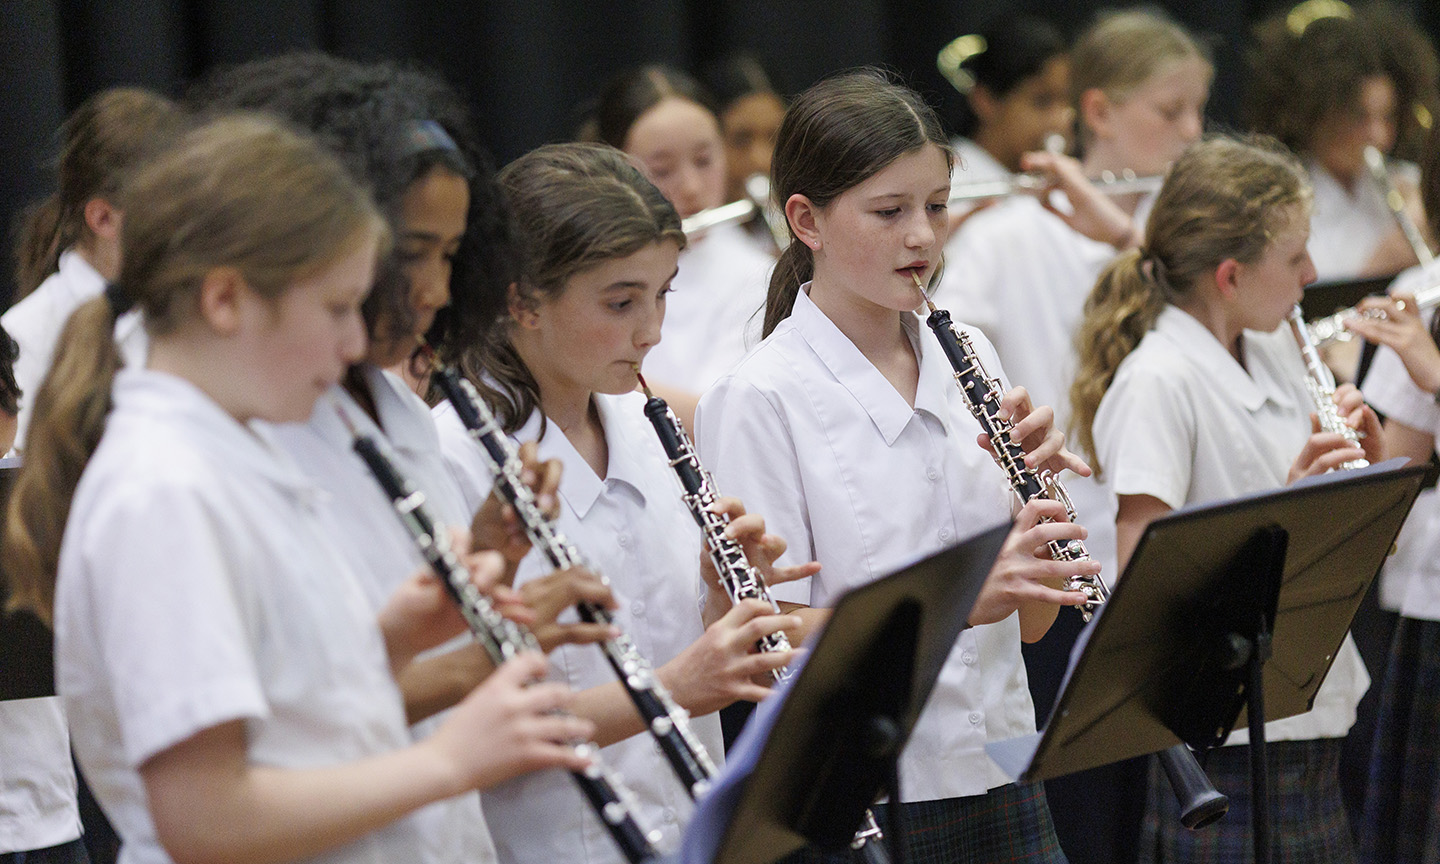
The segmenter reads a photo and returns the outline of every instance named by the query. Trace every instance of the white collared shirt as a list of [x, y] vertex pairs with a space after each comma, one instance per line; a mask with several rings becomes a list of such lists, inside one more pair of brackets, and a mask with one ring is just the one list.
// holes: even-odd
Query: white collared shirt
[[[1093, 432], [1105, 483], [1118, 495], [1151, 495], [1172, 508], [1225, 500], [1286, 485], [1289, 469], [1310, 435], [1310, 405], [1300, 353], [1286, 324], [1269, 334], [1245, 330], [1241, 338], [1246, 366], [1242, 368], [1213, 334], [1193, 316], [1168, 304], [1152, 329], [1121, 364], [1097, 412]], [[1308, 713], [1265, 724], [1268, 740], [1302, 740], [1345, 736], [1355, 719], [1355, 707], [1369, 686], [1369, 676], [1348, 633]], [[1227, 744], [1247, 743], [1246, 729], [1236, 729]]]
[[[636, 392], [622, 395], [594, 395], [610, 455], [605, 478], [601, 480], [555, 423], [549, 422], [538, 447], [540, 460], [557, 459], [563, 464], [557, 528], [577, 546], [596, 571], [608, 577], [620, 605], [615, 620], [656, 669], [703, 635], [700, 607], [705, 594], [699, 573], [701, 538], [654, 431], [643, 412], [644, 397]], [[501, 861], [529, 864], [620, 864], [622, 856], [571, 778], [559, 769], [532, 774], [483, 793], [483, 802]], [[640, 734], [602, 749], [603, 757], [639, 799], [641, 827], [661, 829], [660, 849], [674, 850], [693, 807], [688, 796], [649, 735]], [[447, 402], [434, 409], [443, 452], [469, 502], [483, 501], [493, 483], [485, 459]], [[553, 677], [581, 690], [616, 680], [599, 646], [563, 646], [550, 654]], [[692, 729], [718, 764], [724, 755], [717, 714], [691, 719]], [[554, 570], [538, 550], [533, 550], [518, 569], [517, 585]], [[513, 439], [523, 441], [536, 439], [541, 421], [538, 411]]]
[[61, 701], [57, 696], [0, 702], [0, 854], [43, 849], [77, 839], [82, 834], [77, 805], [77, 785], [70, 758], [69, 739]]
[[57, 271], [44, 280], [36, 289], [0, 316], [0, 324], [18, 344], [19, 352], [14, 368], [15, 379], [21, 391], [15, 449], [22, 450], [35, 397], [50, 367], [61, 331], [75, 309], [104, 292], [105, 280], [77, 250], [71, 248], [60, 254]]
[[[702, 398], [696, 421], [699, 453], [723, 493], [739, 497], [790, 545], [782, 563], [818, 560], [823, 569], [808, 581], [773, 587], [774, 599], [827, 608], [846, 590], [863, 585], [1008, 519], [1012, 495], [1002, 472], [974, 440], [980, 431], [933, 335], [913, 315], [906, 318], [921, 366], [914, 409], [808, 297], [808, 283], [797, 295], [793, 311], [758, 348]], [[1018, 615], [962, 632], [901, 758], [902, 799], [915, 802], [981, 794], [1009, 780], [984, 752], [984, 743], [1034, 732], [1034, 713], [1021, 656]], [[967, 327], [991, 375], [1002, 374], [992, 348], [979, 332]]]
[[1366, 173], [1356, 178], [1353, 188], [1347, 189], [1319, 163], [1312, 160], [1306, 164], [1313, 191], [1311, 233], [1307, 247], [1317, 270], [1318, 278], [1323, 281], [1354, 278], [1359, 274], [1386, 235], [1395, 230], [1396, 222], [1380, 194]]
[[[390, 501], [353, 448], [353, 438], [336, 408], [337, 403], [360, 433], [380, 443], [400, 474], [425, 495], [429, 511], [446, 526], [468, 528], [471, 520], [454, 480], [444, 463], [430, 409], [398, 377], [368, 363], [361, 368], [381, 422], [377, 425], [345, 388], [337, 384], [321, 399], [308, 423], [265, 426], [269, 434], [328, 496], [319, 513], [349, 559], [377, 613], [401, 584], [426, 564]], [[476, 792], [432, 804], [416, 813], [425, 830], [425, 853], [430, 864], [475, 864], [496, 859]], [[449, 714], [443, 712], [411, 727], [416, 741], [433, 733]], [[436, 650], [454, 650], [465, 638]]]
[[[970, 218], [945, 246], [945, 272], [935, 294], [934, 303], [986, 333], [1012, 382], [1027, 389], [1035, 405], [1050, 405], [1055, 411], [1057, 429], [1068, 430], [1071, 412], [1069, 391], [1079, 360], [1073, 343], [1082, 319], [1084, 303], [1102, 270], [1116, 255], [1115, 248], [1080, 235], [1030, 196], [1016, 196]], [[1066, 472], [1063, 479], [1080, 521], [1089, 532], [1086, 544], [1091, 556], [1101, 563], [1103, 577], [1113, 580], [1116, 570], [1114, 500], [1098, 482]], [[1136, 216], [1138, 222], [1147, 213], [1151, 198], [1146, 198]]]
[[646, 356], [644, 367], [647, 378], [696, 394], [701, 393], [721, 375], [734, 366], [757, 341], [763, 320], [763, 310], [773, 258], [758, 249], [738, 225], [718, 226], [695, 239], [679, 254], [678, 271], [667, 299], [661, 339]]
[[[1406, 617], [1440, 621], [1440, 498], [1434, 488], [1421, 492], [1396, 542], [1397, 550], [1385, 563], [1381, 579], [1381, 601], [1384, 608], [1397, 609]], [[1388, 417], [1414, 429], [1435, 435], [1440, 447], [1440, 408], [1433, 394], [1421, 390], [1410, 377], [1398, 355], [1388, 347], [1380, 346], [1363, 384], [1363, 392], [1368, 402]], [[1427, 268], [1415, 267], [1400, 275], [1390, 286], [1391, 294], [1414, 294], [1440, 281], [1440, 261]], [[1422, 311], [1427, 327], [1433, 321], [1434, 310]]]
[[[249, 763], [299, 768], [335, 765], [408, 746], [403, 709], [371, 603], [317, 514], [323, 494], [263, 435], [239, 424], [197, 388], [180, 378], [148, 370], [122, 369], [116, 379], [106, 431], [77, 488], [61, 551], [55, 613], [57, 684], [70, 718], [74, 746], [89, 782], [122, 839], [121, 864], [165, 864], [170, 861], [157, 839], [138, 769], [147, 759], [204, 730], [235, 720], [244, 722]], [[421, 838], [407, 818], [308, 861], [388, 863], [417, 858]]]

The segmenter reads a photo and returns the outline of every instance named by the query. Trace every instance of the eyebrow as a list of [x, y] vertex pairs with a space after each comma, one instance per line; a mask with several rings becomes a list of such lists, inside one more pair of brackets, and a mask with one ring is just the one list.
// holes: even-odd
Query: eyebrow
[[[601, 290], [607, 292], [622, 289], [645, 289], [647, 286], [643, 282], [632, 280], [623, 280], [608, 284]], [[676, 269], [666, 278], [665, 283], [671, 282], [678, 275], [679, 269], [677, 264]]]

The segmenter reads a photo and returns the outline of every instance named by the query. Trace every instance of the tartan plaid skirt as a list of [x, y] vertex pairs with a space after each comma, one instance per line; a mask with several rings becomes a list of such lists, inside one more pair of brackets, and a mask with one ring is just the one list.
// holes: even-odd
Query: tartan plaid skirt
[[[1043, 783], [1019, 783], [999, 787], [981, 795], [900, 804], [906, 864], [1068, 864], [1058, 842], [1045, 797]], [[846, 864], [854, 860], [850, 854], [824, 855], [808, 850], [786, 858], [787, 862]], [[882, 829], [887, 825], [887, 804], [877, 804], [873, 809]]]
[[1371, 760], [1365, 811], [1361, 826], [1360, 859], [1365, 862], [1406, 862], [1410, 864], [1437, 864], [1440, 860], [1440, 622], [1400, 618], [1384, 673], [1379, 713]]
[[[1343, 739], [1316, 739], [1312, 740], [1268, 742], [1266, 750], [1270, 784], [1270, 809], [1274, 864], [1346, 864], [1357, 860], [1339, 786], [1339, 764]], [[1205, 767], [1214, 785], [1230, 799], [1230, 811], [1221, 820], [1196, 832], [1181, 826], [1178, 802], [1157, 760], [1151, 759], [1146, 812], [1141, 829], [1139, 861], [1143, 864], [1247, 864], [1254, 861], [1251, 826], [1250, 747], [1232, 746], [1210, 751]]]

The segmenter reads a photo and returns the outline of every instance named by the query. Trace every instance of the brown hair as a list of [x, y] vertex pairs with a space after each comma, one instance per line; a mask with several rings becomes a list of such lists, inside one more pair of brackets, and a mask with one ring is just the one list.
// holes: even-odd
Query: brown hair
[[120, 88], [102, 91], [81, 104], [64, 123], [60, 131], [60, 152], [57, 160], [58, 190], [47, 198], [30, 206], [22, 216], [15, 240], [17, 299], [25, 297], [57, 269], [60, 254], [75, 244], [85, 242], [89, 236], [84, 213], [86, 203], [98, 197], [116, 203], [126, 177], [179, 134], [184, 115], [170, 100], [142, 89]]
[[[580, 143], [545, 145], [508, 164], [498, 175], [501, 188], [513, 217], [521, 275], [514, 287], [522, 303], [536, 305], [561, 295], [574, 275], [606, 261], [628, 256], [653, 243], [668, 240], [683, 249], [687, 242], [675, 209], [621, 152], [607, 145]], [[507, 431], [515, 433], [540, 406], [539, 386], [511, 344], [508, 299], [502, 295], [491, 305], [501, 310], [484, 338], [462, 358], [462, 369], [480, 391]]]
[[1072, 426], [1098, 475], [1100, 471], [1093, 434], [1095, 414], [1122, 361], [1134, 350], [1156, 322], [1166, 303], [1189, 296], [1199, 281], [1228, 258], [1248, 264], [1260, 259], [1278, 231], [1286, 226], [1296, 206], [1308, 208], [1311, 191], [1300, 163], [1274, 139], [1257, 136], [1242, 140], [1218, 136], [1195, 144], [1173, 165], [1148, 219], [1143, 246], [1118, 255], [1103, 271], [1085, 304], [1083, 320], [1075, 340], [1079, 363], [1070, 394], [1073, 408]]
[[[383, 221], [369, 197], [334, 158], [311, 141], [266, 119], [239, 116], [217, 119], [189, 133], [131, 180], [124, 191], [123, 260], [118, 286], [143, 312], [148, 333], [161, 337], [197, 315], [199, 289], [206, 275], [217, 267], [234, 267], [257, 294], [274, 299], [292, 285], [321, 271], [373, 236], [386, 237]], [[49, 620], [61, 539], [76, 485], [103, 432], [110, 407], [110, 390], [122, 358], [112, 336], [117, 308], [111, 292], [78, 308], [64, 327], [55, 361], [36, 397], [24, 463], [8, 505], [3, 567], [13, 581], [12, 605], [28, 607]]]
[[1180, 25], [1157, 11], [1142, 9], [1103, 13], [1077, 40], [1071, 50], [1071, 103], [1075, 107], [1081, 145], [1089, 142], [1080, 107], [1083, 94], [1092, 89], [1102, 90], [1113, 102], [1125, 101], [1131, 93], [1168, 64], [1189, 59], [1197, 59], [1211, 66], [1209, 52]]
[[1395, 155], [1415, 159], [1428, 126], [1440, 112], [1440, 95], [1436, 95], [1440, 64], [1427, 38], [1405, 14], [1389, 4], [1378, 3], [1356, 8], [1350, 15], [1330, 15], [1292, 24], [1284, 13], [1271, 17], [1256, 27], [1249, 57], [1251, 80], [1245, 118], [1253, 129], [1274, 136], [1297, 153], [1306, 154], [1318, 129], [1355, 105], [1364, 79], [1384, 75], [1394, 86], [1397, 106]]
[[659, 63], [639, 67], [624, 73], [610, 82], [598, 99], [593, 117], [595, 140], [625, 150], [631, 130], [640, 117], [666, 99], [675, 98], [691, 102], [716, 115], [716, 126], [719, 127], [718, 113], [713, 99], [697, 81], [685, 73]]
[[[933, 109], [917, 94], [875, 69], [865, 69], [826, 79], [802, 92], [788, 108], [778, 133], [772, 165], [772, 193], [782, 206], [795, 194], [805, 195], [815, 207], [823, 208], [841, 194], [873, 176], [898, 159], [932, 143], [944, 153], [948, 164], [954, 163], [944, 131]], [[802, 242], [791, 242], [780, 256], [769, 282], [762, 335], [767, 336], [791, 313], [800, 285], [814, 276], [813, 250]]]

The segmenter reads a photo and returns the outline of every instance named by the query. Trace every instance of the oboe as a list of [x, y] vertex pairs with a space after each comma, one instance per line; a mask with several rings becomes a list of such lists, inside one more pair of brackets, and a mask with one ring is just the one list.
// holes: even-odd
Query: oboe
[[[1002, 395], [999, 381], [987, 373], [968, 335], [954, 327], [949, 312], [936, 307], [926, 294], [918, 273], [911, 271], [913, 279], [930, 312], [925, 322], [939, 340], [973, 416], [990, 439], [998, 463], [1005, 471], [1012, 487], [1024, 504], [1035, 498], [1061, 501], [1071, 522], [1075, 520], [1075, 510], [1062, 484], [1050, 471], [1037, 471], [1025, 465], [1022, 445], [1010, 439], [1012, 424], [999, 418], [998, 411]], [[1179, 744], [1156, 754], [1170, 781], [1181, 808], [1181, 822], [1189, 829], [1199, 829], [1228, 813], [1228, 798], [1214, 788], [1186, 744]], [[1101, 577], [1075, 575], [1066, 580], [1065, 591], [1081, 591], [1087, 599], [1080, 609], [1083, 620], [1089, 621], [1095, 609], [1109, 598]], [[1083, 542], [1078, 540], [1052, 541], [1048, 544], [1053, 560], [1072, 562], [1091, 560]]]
[[[434, 380], [484, 454], [494, 477], [496, 490], [515, 511], [532, 544], [543, 553], [557, 570], [585, 565], [582, 554], [542, 512], [528, 486], [522, 481], [520, 456], [470, 382], [447, 366], [437, 367]], [[601, 644], [606, 657], [663, 753], [693, 799], [704, 794], [717, 770], [706, 749], [690, 729], [688, 713], [675, 702], [628, 636], [622, 635]], [[583, 621], [615, 626], [610, 611], [589, 603], [580, 603], [576, 608]]]
[[[733, 602], [752, 599], [768, 603], [775, 612], [781, 611], [770, 595], [763, 575], [750, 563], [741, 543], [724, 535], [730, 518], [712, 509], [720, 497], [711, 475], [700, 463], [691, 438], [664, 399], [653, 395], [637, 367], [636, 374], [647, 398], [644, 410], [658, 436], [683, 489], [682, 498], [700, 528], [721, 584]], [[889, 857], [879, 842], [883, 835], [872, 813], [867, 809], [863, 825], [851, 843], [852, 848], [863, 851], [869, 864], [887, 864]], [[759, 639], [758, 647], [761, 652], [790, 651], [792, 646], [782, 630]], [[777, 682], [786, 680], [790, 674], [786, 667], [771, 672]]]
[[[451, 547], [447, 531], [430, 513], [425, 496], [402, 476], [374, 439], [357, 431], [340, 405], [335, 407], [352, 434], [354, 448], [394, 506], [396, 512], [426, 561], [438, 576], [465, 619], [472, 633], [497, 667], [525, 651], [542, 651], [531, 630], [502, 616], [470, 580], [470, 574]], [[634, 797], [618, 777], [602, 763], [598, 747], [588, 742], [575, 744], [576, 753], [590, 759], [589, 768], [570, 773], [629, 862], [636, 864], [659, 855], [653, 844], [659, 839], [659, 831], [645, 833], [636, 819]]]
[[[1321, 430], [1341, 434], [1349, 444], [1356, 447], [1360, 447], [1360, 435], [1340, 415], [1338, 405], [1334, 402], [1335, 384], [1334, 377], [1321, 359], [1310, 336], [1309, 329], [1304, 321], [1301, 307], [1297, 304], [1287, 318], [1306, 366], [1305, 385], [1315, 408]], [[1342, 463], [1341, 469], [1350, 470], [1369, 466], [1368, 460], [1361, 458]]]

